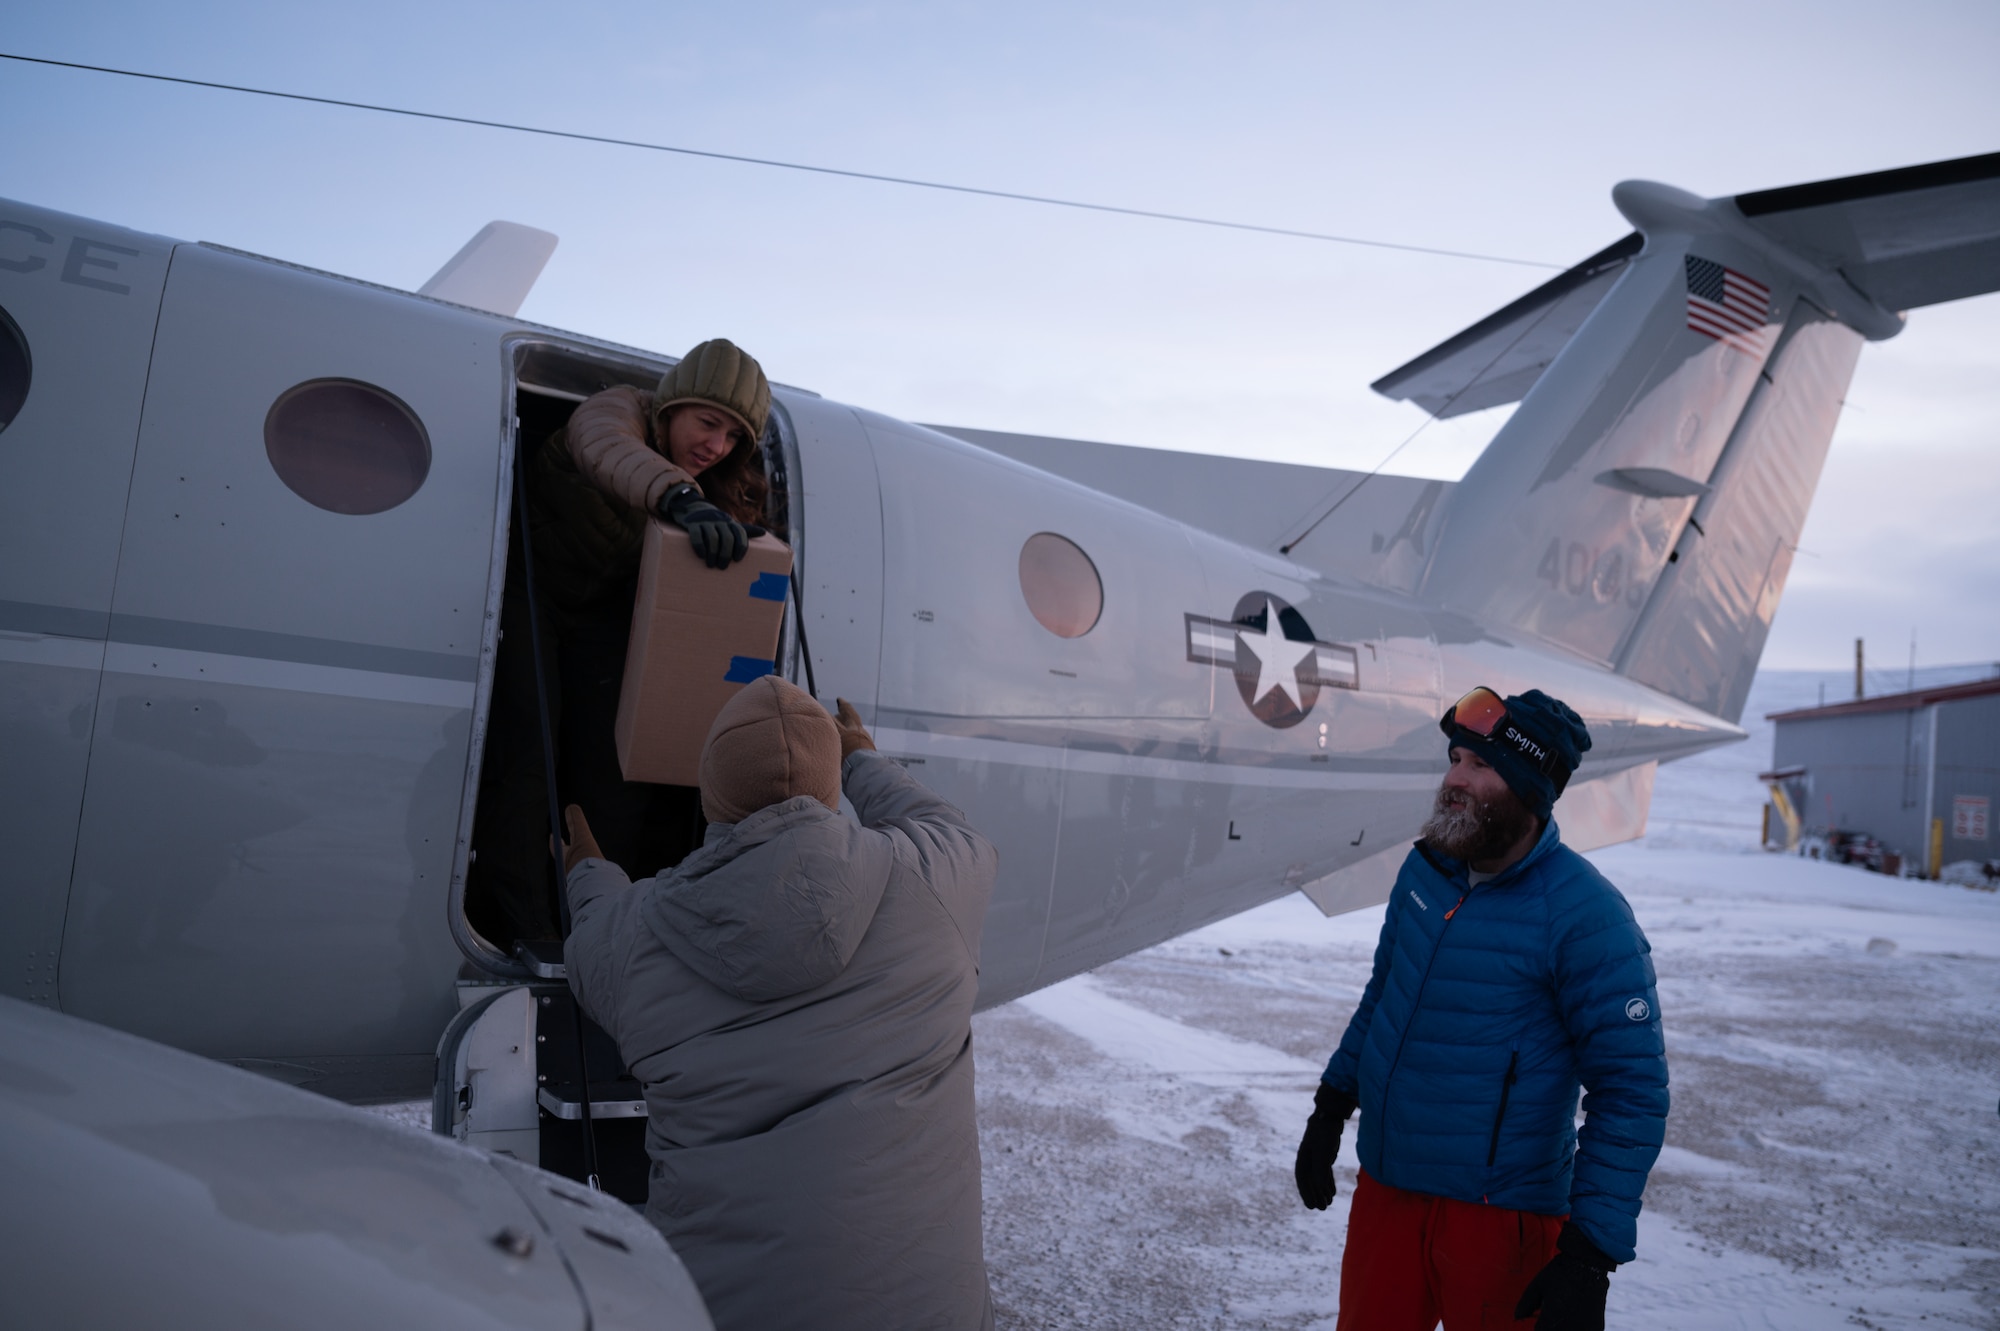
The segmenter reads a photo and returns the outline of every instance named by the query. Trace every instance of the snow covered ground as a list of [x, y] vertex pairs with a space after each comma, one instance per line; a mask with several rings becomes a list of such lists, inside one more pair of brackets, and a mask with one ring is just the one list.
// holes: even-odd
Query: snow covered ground
[[[2000, 896], [1757, 852], [1760, 794], [1754, 775], [1769, 764], [1767, 712], [1841, 697], [1852, 677], [1766, 672], [1745, 713], [1750, 742], [1661, 770], [1649, 838], [1592, 856], [1630, 898], [1654, 945], [1674, 1089], [1667, 1143], [1640, 1222], [1640, 1259], [1613, 1276], [1610, 1326], [1636, 1328], [2000, 1327]], [[1003, 1328], [1331, 1327], [1353, 1161], [1349, 1132], [1334, 1209], [1315, 1215], [1298, 1205], [1289, 1170], [1314, 1083], [1366, 980], [1380, 909], [1326, 920], [1295, 895], [1020, 1000], [976, 1019], [989, 1264]], [[1922, 685], [1958, 676], [1918, 672]]]
[[[1613, 1276], [1609, 1326], [1679, 1331], [2000, 1326], [2000, 895], [1757, 852], [1761, 793], [1754, 776], [1769, 766], [1771, 730], [1764, 713], [1846, 697], [1852, 675], [1764, 672], [1745, 712], [1750, 741], [1661, 769], [1648, 838], [1592, 857], [1630, 899], [1653, 944], [1669, 1048], [1674, 1108], [1640, 1222], [1639, 1259]], [[1333, 1210], [1310, 1214], [1298, 1204], [1289, 1171], [1313, 1087], [1366, 982], [1380, 909], [1327, 919], [1296, 894], [975, 1018], [989, 1264], [1001, 1328], [1332, 1328], [1353, 1161], [1350, 1129]], [[1977, 669], [1918, 671], [1923, 686], [1980, 676]], [[416, 1126], [428, 1123], [426, 1102], [381, 1111]]]

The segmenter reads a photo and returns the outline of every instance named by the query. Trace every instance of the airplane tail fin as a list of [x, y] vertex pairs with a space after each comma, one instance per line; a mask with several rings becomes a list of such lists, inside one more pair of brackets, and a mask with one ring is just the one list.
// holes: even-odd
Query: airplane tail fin
[[1376, 390], [1444, 416], [1519, 399], [1521, 406], [1450, 494], [1420, 586], [1425, 598], [1561, 645], [1732, 722], [1739, 719], [1862, 343], [1895, 335], [1908, 308], [2000, 290], [2000, 153], [1711, 201], [1648, 182], [1624, 182], [1612, 195], [1636, 232], [1375, 383]]

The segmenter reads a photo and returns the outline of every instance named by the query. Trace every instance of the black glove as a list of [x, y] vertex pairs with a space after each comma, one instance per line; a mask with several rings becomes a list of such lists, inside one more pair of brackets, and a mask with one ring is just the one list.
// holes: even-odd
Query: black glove
[[1356, 1098], [1323, 1082], [1317, 1088], [1314, 1098], [1315, 1110], [1309, 1118], [1295, 1159], [1295, 1180], [1303, 1205], [1312, 1210], [1326, 1210], [1337, 1193], [1333, 1170], [1346, 1119], [1359, 1106]]
[[724, 569], [747, 554], [749, 535], [744, 526], [704, 499], [692, 486], [682, 485], [668, 492], [661, 502], [661, 516], [687, 532], [695, 552], [712, 569]]
[[1556, 1256], [1529, 1282], [1513, 1313], [1517, 1320], [1540, 1314], [1535, 1323], [1537, 1331], [1604, 1331], [1609, 1274], [1618, 1264], [1606, 1256], [1573, 1225], [1566, 1221], [1558, 1236]]

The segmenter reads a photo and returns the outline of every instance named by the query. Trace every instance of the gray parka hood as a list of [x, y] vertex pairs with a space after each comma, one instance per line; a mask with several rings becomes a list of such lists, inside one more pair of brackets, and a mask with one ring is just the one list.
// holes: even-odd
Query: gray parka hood
[[755, 1002], [789, 997], [831, 981], [846, 968], [877, 912], [894, 857], [888, 841], [806, 795], [765, 808], [736, 824], [711, 824], [705, 845], [651, 885], [639, 905], [639, 916], [660, 942], [695, 973], [732, 996]]

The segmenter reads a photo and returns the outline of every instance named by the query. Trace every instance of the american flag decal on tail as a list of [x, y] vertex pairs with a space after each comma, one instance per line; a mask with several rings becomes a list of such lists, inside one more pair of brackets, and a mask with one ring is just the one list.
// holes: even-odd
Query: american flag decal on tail
[[1687, 328], [1746, 353], [1761, 356], [1769, 349], [1772, 336], [1769, 287], [1719, 263], [1689, 255], [1685, 256], [1687, 295]]

